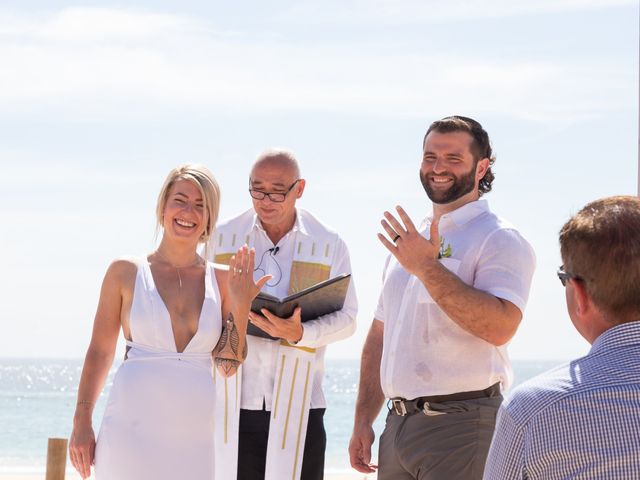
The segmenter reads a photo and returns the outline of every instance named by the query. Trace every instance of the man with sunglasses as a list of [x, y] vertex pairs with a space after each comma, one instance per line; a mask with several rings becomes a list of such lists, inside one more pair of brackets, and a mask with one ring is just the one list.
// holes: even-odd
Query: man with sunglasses
[[457, 479], [472, 480], [481, 478], [494, 427], [495, 416], [502, 399], [501, 392], [512, 380], [506, 345], [518, 328], [527, 299], [535, 263], [533, 250], [516, 229], [490, 211], [487, 201], [479, 198], [491, 190], [493, 178], [491, 167], [494, 161], [488, 135], [479, 123], [467, 117], [453, 116], [432, 123], [423, 140], [420, 180], [432, 205], [432, 213], [418, 229], [402, 208], [396, 207], [398, 217], [386, 211], [381, 223], [386, 234], [377, 236], [390, 253], [385, 267], [382, 291], [363, 351], [354, 429], [349, 448], [351, 465], [361, 473], [375, 472], [376, 465], [371, 464], [372, 425], [387, 397], [389, 412], [379, 448], [378, 480], [430, 480]]
[[[326, 441], [323, 419], [326, 403], [322, 390], [323, 362], [326, 345], [348, 337], [355, 332], [357, 304], [354, 287], [351, 281], [343, 308], [334, 313], [301, 323], [301, 312], [298, 308], [291, 318], [280, 318], [265, 310], [260, 314], [250, 313], [250, 322], [273, 338], [247, 336], [248, 356], [243, 365], [241, 373], [229, 380], [218, 379], [219, 402], [222, 431], [216, 454], [226, 460], [215, 478], [235, 478], [237, 461], [237, 478], [242, 480], [296, 478], [311, 480], [323, 478]], [[296, 203], [302, 196], [307, 182], [301, 177], [298, 162], [292, 153], [285, 150], [269, 150], [259, 155], [251, 170], [248, 187], [254, 208], [218, 226], [209, 246], [217, 263], [228, 263], [231, 253], [245, 243], [256, 251], [255, 276], [272, 275], [262, 292], [282, 298], [327, 279], [351, 272], [348, 250], [341, 238], [307, 211], [296, 207]], [[234, 415], [231, 406], [239, 406], [239, 417]]]
[[639, 197], [619, 196], [606, 198], [589, 203], [564, 225], [559, 236], [562, 261], [558, 276], [564, 288], [568, 313], [575, 328], [592, 346], [588, 354], [534, 378], [516, 388], [501, 407], [484, 477], [491, 480], [588, 478], [593, 479], [640, 479], [640, 201]]

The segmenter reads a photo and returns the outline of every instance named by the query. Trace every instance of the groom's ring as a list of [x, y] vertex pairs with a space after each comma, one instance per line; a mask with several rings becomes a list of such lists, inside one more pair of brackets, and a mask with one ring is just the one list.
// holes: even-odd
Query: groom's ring
[[399, 233], [398, 235], [396, 235], [393, 239], [393, 243], [396, 243], [397, 241], [400, 237]]
[[238, 274], [242, 274], [243, 272], [241, 268], [237, 268], [236, 270], [235, 268], [235, 272]]

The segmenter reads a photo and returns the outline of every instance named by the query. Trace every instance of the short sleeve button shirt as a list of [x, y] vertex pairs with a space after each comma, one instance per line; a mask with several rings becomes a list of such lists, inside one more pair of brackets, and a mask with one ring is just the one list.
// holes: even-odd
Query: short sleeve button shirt
[[[508, 387], [512, 376], [506, 346], [497, 347], [465, 331], [446, 315], [433, 300], [424, 286], [416, 277], [408, 274], [394, 258], [390, 257], [385, 268], [383, 286], [374, 318], [384, 322], [384, 343], [381, 366], [381, 385], [387, 398], [399, 397], [411, 399], [417, 397], [483, 389], [500, 381], [504, 388]], [[439, 224], [439, 232], [444, 248], [451, 255], [441, 260], [442, 264], [469, 285], [512, 303], [524, 312], [535, 266], [535, 255], [529, 243], [509, 224], [490, 211], [486, 200], [477, 200], [441, 217]], [[425, 237], [429, 236], [430, 219], [426, 219], [420, 230]]]

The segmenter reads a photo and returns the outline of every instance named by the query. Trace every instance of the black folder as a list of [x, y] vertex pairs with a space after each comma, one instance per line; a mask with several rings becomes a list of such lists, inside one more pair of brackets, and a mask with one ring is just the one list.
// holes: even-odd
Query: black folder
[[[351, 274], [343, 274], [316, 284], [301, 291], [281, 299], [266, 293], [260, 292], [253, 301], [251, 307], [252, 311], [261, 315], [261, 309], [266, 309], [278, 317], [287, 318], [292, 315], [296, 307], [301, 307], [301, 320], [305, 322], [336, 311], [343, 308], [350, 280]], [[247, 333], [251, 335], [271, 339], [276, 339], [251, 323], [248, 323]]]

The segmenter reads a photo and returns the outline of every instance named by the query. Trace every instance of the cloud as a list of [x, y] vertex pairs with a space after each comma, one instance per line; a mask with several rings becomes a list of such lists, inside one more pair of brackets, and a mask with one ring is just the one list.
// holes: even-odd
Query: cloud
[[[610, 97], [605, 106], [597, 93], [603, 85], [634, 86], [635, 74], [614, 63], [594, 69], [592, 65], [557, 63], [551, 61], [505, 60], [498, 57], [482, 57], [406, 48], [397, 44], [353, 39], [337, 44], [310, 42], [293, 43], [248, 32], [231, 34], [215, 30], [191, 17], [114, 9], [72, 8], [38, 16], [0, 14], [0, 59], [4, 69], [0, 81], [0, 108], [3, 116], [52, 117], [63, 119], [120, 121], [155, 118], [159, 115], [272, 114], [280, 112], [328, 112], [341, 114], [419, 116], [457, 110], [507, 115], [546, 123], [562, 117], [564, 122], [599, 114], [604, 109], [624, 109], [628, 102], [623, 95]], [[392, 2], [376, 2], [368, 14], [391, 8]], [[599, 0], [563, 1], [561, 5], [596, 5]]]
[[163, 35], [179, 33], [187, 29], [192, 30], [201, 28], [200, 24], [191, 17], [132, 10], [121, 10], [105, 8], [85, 8], [75, 7], [61, 10], [55, 13], [32, 14], [28, 16], [7, 12], [0, 12], [0, 37], [22, 37], [26, 40], [53, 42], [68, 42], [75, 43], [82, 42], [155, 40]]
[[[0, 158], [11, 158], [11, 164], [3, 168], [3, 174], [0, 178], [0, 188], [7, 190], [20, 188], [20, 185], [28, 184], [30, 188], [49, 188], [53, 187], [61, 189], [67, 188], [71, 185], [79, 184], [88, 189], [94, 187], [115, 188], [125, 186], [154, 185], [154, 179], [148, 174], [144, 176], [144, 171], [132, 171], [131, 166], [126, 174], [105, 169], [101, 170], [88, 167], [78, 167], [78, 161], [73, 165], [69, 164], [64, 160], [57, 161], [47, 158], [47, 164], [40, 159], [41, 163], [32, 162], [31, 165], [23, 163], [25, 155], [3, 155], [0, 151]], [[62, 191], [68, 194], [68, 189]], [[108, 166], [108, 161], [103, 163]]]
[[278, 16], [283, 21], [315, 25], [320, 24], [342, 25], [347, 24], [361, 25], [374, 23], [380, 25], [401, 25], [437, 23], [452, 20], [468, 20], [513, 17], [540, 14], [568, 12], [601, 8], [636, 5], [635, 0], [486, 0], [480, 2], [473, 0], [451, 0], [445, 1], [425, 0], [328, 0], [320, 3], [312, 0], [297, 2], [293, 7]]

